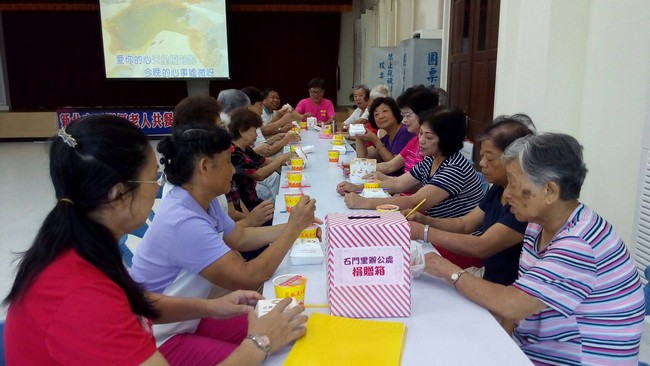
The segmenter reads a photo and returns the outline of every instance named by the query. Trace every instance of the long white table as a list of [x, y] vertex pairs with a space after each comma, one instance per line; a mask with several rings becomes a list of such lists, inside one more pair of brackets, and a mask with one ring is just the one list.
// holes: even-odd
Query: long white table
[[[402, 357], [402, 365], [532, 365], [530, 361], [495, 320], [489, 312], [458, 294], [452, 287], [442, 280], [424, 274], [412, 281], [411, 288], [412, 315], [407, 318], [380, 319], [403, 322], [407, 328], [407, 335]], [[303, 145], [314, 145], [315, 151], [309, 154], [307, 165], [303, 172], [311, 186], [303, 189], [305, 193], [317, 200], [316, 209], [316, 216], [324, 220], [326, 213], [355, 211], [346, 207], [341, 196], [336, 193], [335, 187], [343, 178], [341, 168], [328, 163], [327, 152], [331, 145], [329, 140], [319, 138], [315, 131], [301, 132]], [[287, 255], [273, 276], [297, 272], [308, 278], [305, 300], [306, 304], [328, 304], [325, 261], [319, 265], [292, 265]], [[288, 190], [282, 187], [276, 199], [274, 224], [285, 223], [289, 214], [284, 212], [284, 192]], [[264, 365], [282, 365], [290, 350], [289, 346], [280, 352], [269, 357]], [[264, 288], [264, 296], [271, 298], [276, 297], [272, 281], [266, 281]], [[307, 313], [317, 311], [329, 314], [329, 308], [308, 309]], [[433, 247], [427, 245], [424, 251], [433, 251]], [[286, 171], [283, 167], [283, 180]], [[285, 185], [284, 179], [280, 186]]]

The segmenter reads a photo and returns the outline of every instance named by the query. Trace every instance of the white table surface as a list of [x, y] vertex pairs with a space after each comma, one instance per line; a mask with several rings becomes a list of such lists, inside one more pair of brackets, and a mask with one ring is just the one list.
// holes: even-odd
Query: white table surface
[[[402, 357], [402, 365], [532, 365], [530, 361], [495, 320], [488, 311], [468, 300], [458, 293], [444, 281], [425, 274], [412, 280], [411, 289], [412, 315], [407, 318], [380, 319], [403, 322], [407, 328], [407, 335]], [[311, 187], [302, 188], [304, 192], [317, 200], [316, 209], [317, 217], [324, 220], [326, 214], [332, 212], [349, 212], [343, 201], [343, 197], [338, 195], [335, 190], [336, 184], [343, 180], [341, 168], [328, 163], [327, 151], [331, 145], [329, 140], [320, 139], [315, 131], [303, 131], [301, 135], [303, 145], [314, 145], [314, 152], [307, 155], [308, 161], [303, 173], [307, 177]], [[290, 273], [298, 273], [307, 277], [305, 304], [327, 304], [326, 273], [325, 261], [318, 265], [291, 265], [288, 254], [273, 276]], [[280, 188], [275, 207], [274, 224], [286, 222], [289, 214], [281, 212], [285, 209], [283, 193], [289, 189]], [[282, 365], [291, 348], [286, 346], [282, 351], [269, 357], [264, 365]], [[275, 297], [274, 288], [270, 280], [264, 285], [264, 296], [271, 298]], [[329, 314], [329, 309], [307, 309], [307, 314], [317, 311]], [[427, 244], [425, 251], [434, 250]], [[282, 180], [281, 187], [287, 184]], [[283, 167], [283, 179], [286, 171]], [[348, 151], [347, 155], [354, 155]]]

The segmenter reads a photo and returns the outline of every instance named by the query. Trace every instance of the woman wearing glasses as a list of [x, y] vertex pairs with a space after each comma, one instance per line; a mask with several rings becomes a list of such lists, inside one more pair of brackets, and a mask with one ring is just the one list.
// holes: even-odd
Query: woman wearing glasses
[[335, 112], [333, 104], [329, 99], [324, 98], [325, 86], [325, 81], [319, 78], [315, 78], [310, 80], [308, 84], [309, 98], [302, 99], [297, 105], [295, 109], [296, 112], [302, 115], [302, 119], [304, 120], [308, 117], [316, 117], [318, 122], [327, 124], [332, 122], [335, 116]]
[[[164, 171], [169, 181], [175, 186], [165, 197], [157, 210], [155, 219], [147, 231], [135, 254], [130, 275], [148, 291], [170, 296], [208, 298], [215, 286], [230, 290], [246, 289], [257, 290], [271, 277], [303, 229], [315, 222], [322, 223], [314, 217], [315, 202], [306, 195], [292, 211], [287, 224], [267, 227], [237, 227], [233, 221], [214, 200], [216, 196], [228, 192], [235, 169], [231, 162], [231, 139], [226, 131], [213, 125], [190, 125], [175, 131], [173, 135], [160, 141], [158, 151], [163, 155]], [[212, 319], [192, 320], [157, 326], [153, 330], [161, 352], [172, 365], [192, 365], [201, 358], [215, 364], [229, 355], [246, 336], [247, 322], [245, 317], [235, 317], [225, 321]], [[239, 253], [257, 249], [270, 243], [272, 244], [254, 259], [246, 262]]]
[[249, 313], [247, 331], [227, 359], [228, 364], [260, 365], [269, 350], [261, 341], [270, 341], [270, 352], [275, 351], [305, 333], [298, 325], [307, 320], [297, 315], [301, 308], [282, 311], [287, 306], [287, 301], [269, 317], [258, 318], [251, 312], [253, 304], [262, 297], [253, 291], [237, 291], [219, 299], [179, 298], [145, 292], [132, 280], [123, 264], [118, 246], [118, 238], [142, 225], [149, 214], [159, 187], [156, 157], [146, 136], [128, 121], [115, 116], [101, 115], [86, 117], [73, 121], [52, 140], [50, 151], [50, 173], [58, 201], [45, 219], [32, 245], [22, 256], [14, 284], [4, 303], [10, 303], [5, 330], [6, 361], [10, 365], [168, 365], [167, 361], [157, 349], [151, 333], [151, 322], [166, 323], [205, 318], [229, 318]]
[[376, 173], [368, 178], [383, 180], [387, 178], [387, 174], [390, 174], [403, 168], [406, 173], [424, 158], [420, 151], [418, 135], [420, 128], [420, 124], [419, 115], [424, 112], [438, 105], [438, 98], [436, 94], [428, 88], [421, 85], [415, 87], [409, 88], [401, 95], [397, 99], [397, 104], [401, 111], [402, 120], [402, 124], [406, 126], [408, 131], [414, 135], [399, 154], [395, 154], [393, 159], [378, 164]]
[[[415, 135], [409, 131], [408, 127], [401, 123], [401, 113], [397, 104], [394, 99], [389, 97], [385, 98], [376, 98], [373, 102], [369, 110], [369, 122], [373, 128], [385, 130], [386, 134], [380, 138], [373, 132], [366, 130], [366, 134], [356, 136], [356, 141], [357, 157], [362, 158], [373, 158], [380, 162], [388, 162], [401, 152], [408, 143]], [[397, 176], [401, 175], [404, 171], [403, 167], [390, 173], [390, 175]], [[370, 142], [374, 145], [368, 148], [365, 142]]]

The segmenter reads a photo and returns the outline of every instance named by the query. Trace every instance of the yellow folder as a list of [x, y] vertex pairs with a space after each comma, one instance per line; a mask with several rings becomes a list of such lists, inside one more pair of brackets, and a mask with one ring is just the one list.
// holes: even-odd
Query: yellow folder
[[285, 361], [284, 366], [311, 366], [332, 365], [341, 366], [350, 365], [395, 366], [400, 364], [402, 352], [406, 334], [406, 326], [400, 322], [396, 322], [354, 319], [334, 316], [317, 313], [313, 313], [307, 323], [307, 334], [296, 342]]

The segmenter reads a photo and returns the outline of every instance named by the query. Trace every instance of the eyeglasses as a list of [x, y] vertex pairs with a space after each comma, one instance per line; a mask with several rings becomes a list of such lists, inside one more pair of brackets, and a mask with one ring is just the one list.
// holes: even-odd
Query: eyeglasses
[[402, 112], [400, 113], [403, 118], [407, 118], [415, 113], [411, 112]]
[[158, 179], [154, 181], [140, 180], [129, 180], [126, 182], [133, 183], [152, 183], [156, 184], [161, 187], [163, 187], [167, 181], [166, 176], [163, 172]]
[[322, 89], [310, 89], [309, 92], [311, 94], [321, 94], [325, 91]]

